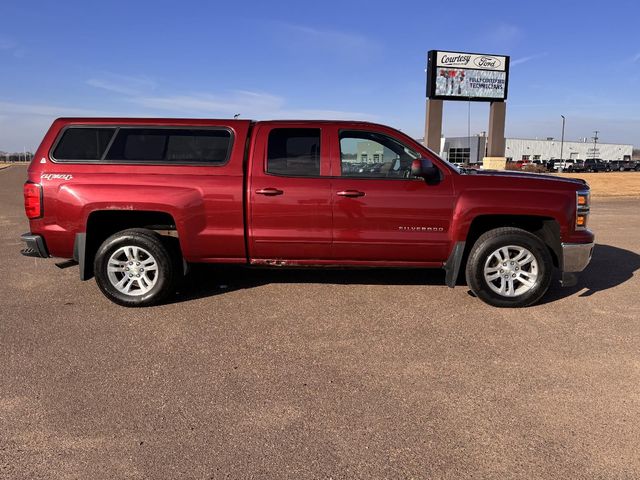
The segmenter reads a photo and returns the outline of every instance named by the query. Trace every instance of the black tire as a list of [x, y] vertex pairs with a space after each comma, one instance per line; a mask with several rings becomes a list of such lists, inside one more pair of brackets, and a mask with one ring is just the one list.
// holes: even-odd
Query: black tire
[[[161, 236], [150, 230], [138, 228], [124, 230], [113, 235], [106, 239], [99, 248], [94, 259], [94, 272], [97, 284], [104, 295], [116, 304], [128, 307], [145, 307], [160, 303], [175, 292], [175, 287], [181, 273], [180, 258], [177, 252], [164, 242]], [[109, 278], [108, 269], [108, 262], [112, 255], [121, 248], [129, 246], [143, 248], [154, 258], [157, 269], [153, 274], [154, 284], [148, 291], [142, 294], [134, 290], [131, 295], [119, 291]], [[127, 276], [127, 274], [119, 273], [117, 275]]]
[[[551, 282], [553, 269], [553, 260], [546, 245], [536, 236], [525, 230], [512, 227], [501, 227], [487, 232], [480, 236], [471, 249], [466, 266], [466, 278], [468, 286], [476, 296], [488, 304], [497, 307], [506, 307], [517, 308], [529, 306], [537, 302], [547, 291]], [[513, 296], [504, 296], [492, 290], [485, 278], [484, 267], [492, 253], [505, 246], [514, 246], [523, 248], [531, 252], [537, 263], [537, 278], [532, 287], [524, 293]]]

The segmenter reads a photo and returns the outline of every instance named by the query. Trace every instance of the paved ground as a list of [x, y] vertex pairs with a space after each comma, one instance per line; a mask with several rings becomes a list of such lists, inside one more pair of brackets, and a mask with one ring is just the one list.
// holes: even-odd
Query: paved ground
[[582, 277], [581, 287], [567, 290], [554, 285], [542, 305], [522, 310], [494, 309], [469, 296], [466, 288], [446, 289], [441, 271], [372, 271], [358, 272], [199, 270], [195, 279], [204, 283], [170, 305], [140, 310], [121, 309], [104, 299], [93, 282], [79, 282], [76, 269], [59, 270], [49, 261], [20, 257], [18, 235], [27, 229], [20, 202], [24, 168], [14, 167], [0, 172], [0, 378], [0, 479], [316, 478], [640, 478], [640, 309], [639, 305], [640, 233], [639, 200], [595, 202], [592, 223], [599, 243], [592, 264]]

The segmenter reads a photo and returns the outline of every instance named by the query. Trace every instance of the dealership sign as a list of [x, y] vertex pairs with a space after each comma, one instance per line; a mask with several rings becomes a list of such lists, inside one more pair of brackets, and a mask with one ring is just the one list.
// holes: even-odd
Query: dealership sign
[[484, 101], [506, 101], [508, 88], [509, 56], [431, 50], [428, 55], [427, 82], [427, 97], [434, 99]]

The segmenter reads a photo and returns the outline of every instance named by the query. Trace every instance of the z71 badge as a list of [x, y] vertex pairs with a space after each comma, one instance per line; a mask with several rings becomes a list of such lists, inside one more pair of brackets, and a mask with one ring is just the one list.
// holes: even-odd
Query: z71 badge
[[40, 176], [41, 180], [57, 180], [55, 179], [68, 180], [66, 181], [73, 179], [73, 175], [69, 174], [48, 174], [44, 173]]

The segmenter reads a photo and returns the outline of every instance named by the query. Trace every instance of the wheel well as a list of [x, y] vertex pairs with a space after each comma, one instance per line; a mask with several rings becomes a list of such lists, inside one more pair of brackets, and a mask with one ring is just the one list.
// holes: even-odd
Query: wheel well
[[87, 221], [84, 251], [84, 258], [81, 264], [81, 278], [86, 280], [93, 276], [93, 259], [100, 245], [110, 236], [117, 232], [130, 228], [145, 228], [156, 231], [161, 234], [180, 252], [180, 248], [175, 221], [171, 215], [165, 212], [151, 211], [105, 210], [92, 212], [89, 216]]
[[555, 219], [549, 217], [514, 215], [485, 215], [477, 217], [473, 220], [468, 233], [466, 243], [465, 253], [463, 258], [461, 270], [464, 271], [469, 252], [479, 237], [484, 233], [490, 230], [501, 227], [511, 227], [520, 228], [536, 235], [545, 243], [550, 253], [553, 260], [554, 266], [560, 268], [561, 251], [560, 234], [560, 227], [558, 223]]

